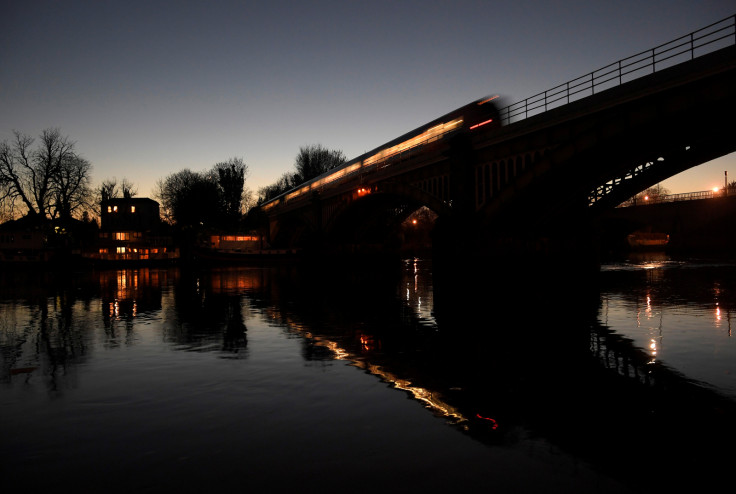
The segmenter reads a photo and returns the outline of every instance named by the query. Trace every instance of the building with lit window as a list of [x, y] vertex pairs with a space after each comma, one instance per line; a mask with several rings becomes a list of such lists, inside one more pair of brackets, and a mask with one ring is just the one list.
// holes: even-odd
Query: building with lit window
[[179, 258], [179, 250], [173, 247], [171, 236], [166, 234], [160, 218], [158, 202], [148, 198], [113, 198], [101, 201], [101, 220], [98, 245], [96, 251], [88, 253], [88, 257], [101, 260], [129, 261], [171, 260]]
[[14, 262], [45, 261], [49, 259], [50, 252], [46, 247], [46, 236], [41, 230], [28, 228], [24, 224], [24, 220], [15, 220], [0, 225], [0, 262]]
[[212, 233], [201, 239], [196, 250], [196, 258], [201, 261], [228, 262], [249, 261], [255, 259], [293, 257], [299, 254], [298, 249], [272, 249], [264, 236], [254, 231], [237, 233]]
[[210, 235], [209, 239], [210, 243], [209, 247], [217, 251], [238, 252], [248, 253], [259, 252], [264, 248], [264, 240], [260, 235], [252, 234], [222, 234], [220, 235]]

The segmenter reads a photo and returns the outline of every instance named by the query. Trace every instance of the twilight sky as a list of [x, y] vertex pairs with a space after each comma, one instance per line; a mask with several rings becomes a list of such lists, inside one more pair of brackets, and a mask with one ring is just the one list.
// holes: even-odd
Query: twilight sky
[[[77, 150], [92, 163], [94, 185], [107, 178], [127, 179], [137, 185], [139, 196], [150, 196], [156, 180], [186, 168], [199, 172], [231, 157], [242, 157], [251, 169], [245, 185], [255, 191], [290, 170], [301, 145], [319, 144], [354, 157], [466, 103], [489, 94], [500, 94], [511, 104], [606, 65], [691, 32], [736, 13], [733, 0], [639, 0], [587, 1], [533, 0], [253, 1], [129, 0], [0, 0], [0, 140], [10, 140], [13, 129], [37, 137], [43, 128], [56, 127], [76, 142]], [[732, 154], [664, 182], [673, 193], [705, 190], [723, 184], [725, 170], [736, 181], [736, 154]]]

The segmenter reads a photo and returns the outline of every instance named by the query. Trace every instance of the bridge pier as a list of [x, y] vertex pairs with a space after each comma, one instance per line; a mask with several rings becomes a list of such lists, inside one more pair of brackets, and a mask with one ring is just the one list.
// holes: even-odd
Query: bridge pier
[[607, 244], [605, 247], [613, 251], [616, 247], [620, 250], [627, 249], [626, 236], [637, 231], [650, 231], [669, 235], [669, 242], [665, 250], [673, 254], [691, 254], [714, 255], [720, 257], [733, 257], [736, 253], [736, 231], [732, 228], [736, 217], [736, 195], [726, 195], [707, 199], [686, 200], [617, 208], [605, 212], [599, 220], [602, 232], [606, 235]]
[[508, 232], [501, 234], [472, 228], [468, 225], [442, 223], [435, 226], [432, 257], [436, 274], [440, 277], [449, 277], [461, 283], [463, 279], [471, 283], [499, 283], [506, 286], [519, 288], [532, 283], [538, 286], [544, 284], [555, 285], [573, 279], [591, 282], [600, 271], [600, 248], [597, 235], [592, 225], [579, 227], [575, 229], [561, 229], [552, 233], [532, 232]]
[[[439, 264], [458, 270], [480, 270], [494, 277], [502, 272], [527, 273], [538, 279], [543, 272], [597, 271], [599, 250], [592, 218], [644, 189], [682, 171], [735, 151], [734, 131], [736, 72], [736, 46], [730, 46], [668, 67], [580, 98], [552, 107], [527, 116], [526, 110], [512, 118], [513, 105], [506, 108], [509, 124], [461, 127], [460, 112], [436, 121], [453, 129], [419, 145], [412, 141], [430, 130], [422, 129], [389, 142], [372, 156], [366, 155], [295, 192], [269, 204], [272, 246], [308, 248], [318, 251], [336, 246], [350, 249], [359, 247], [392, 249], [385, 235], [414, 208], [425, 205], [443, 218], [434, 237], [434, 256]], [[473, 114], [469, 105], [455, 111]], [[395, 154], [398, 142], [409, 147]]]

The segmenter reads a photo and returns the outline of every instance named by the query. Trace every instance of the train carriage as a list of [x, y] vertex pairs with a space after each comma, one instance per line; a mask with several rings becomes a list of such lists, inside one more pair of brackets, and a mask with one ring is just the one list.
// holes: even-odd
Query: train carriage
[[500, 126], [500, 120], [496, 102], [497, 96], [492, 96], [474, 101], [443, 116], [417, 128], [349, 161], [344, 164], [306, 182], [264, 203], [261, 207], [266, 211], [274, 207], [300, 198], [310, 192], [317, 191], [326, 185], [343, 180], [360, 172], [367, 172], [389, 164], [392, 160], [420, 147], [460, 132], [468, 132], [487, 125]]

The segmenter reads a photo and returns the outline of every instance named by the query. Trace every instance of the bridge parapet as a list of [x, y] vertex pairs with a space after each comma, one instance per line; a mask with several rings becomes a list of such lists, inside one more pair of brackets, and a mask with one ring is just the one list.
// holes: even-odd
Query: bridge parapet
[[[300, 215], [306, 218], [297, 226], [302, 229], [306, 223], [323, 232], [339, 217], [357, 204], [393, 209], [403, 215], [409, 203], [448, 209], [461, 227], [446, 229], [454, 232], [453, 237], [484, 228], [482, 237], [505, 231], [543, 236], [562, 226], [580, 232], [579, 223], [606, 208], [612, 208], [641, 190], [682, 171], [735, 150], [736, 78], [736, 36], [732, 17], [640, 55], [641, 63], [618, 61], [606, 79], [597, 71], [582, 79], [590, 81], [588, 98], [573, 100], [582, 93], [566, 82], [563, 97], [545, 91], [537, 108], [532, 109], [533, 97], [501, 110], [513, 121], [512, 110], [523, 108], [523, 117], [505, 126], [478, 127], [485, 123], [453, 125], [468, 107], [463, 107], [366, 155], [348, 165], [287, 194], [264, 207], [273, 225]], [[362, 211], [360, 219], [373, 220], [386, 212], [375, 210], [376, 218]], [[647, 76], [633, 77], [635, 70], [649, 70]], [[430, 132], [439, 132], [429, 140], [416, 138]], [[379, 200], [392, 195], [404, 202]], [[404, 142], [419, 143], [403, 149]], [[711, 50], [701, 57], [699, 50]], [[689, 59], [682, 64], [678, 57]]]
[[722, 188], [720, 189], [673, 194], [666, 194], [644, 198], [639, 200], [635, 197], [619, 205], [618, 207], [628, 207], [649, 205], [684, 201], [688, 201], [708, 199], [719, 198], [736, 195], [736, 191], [732, 188]]
[[712, 52], [736, 43], [736, 14], [683, 36], [615, 62], [503, 108], [500, 111], [503, 125], [507, 125], [596, 94], [606, 90]]

